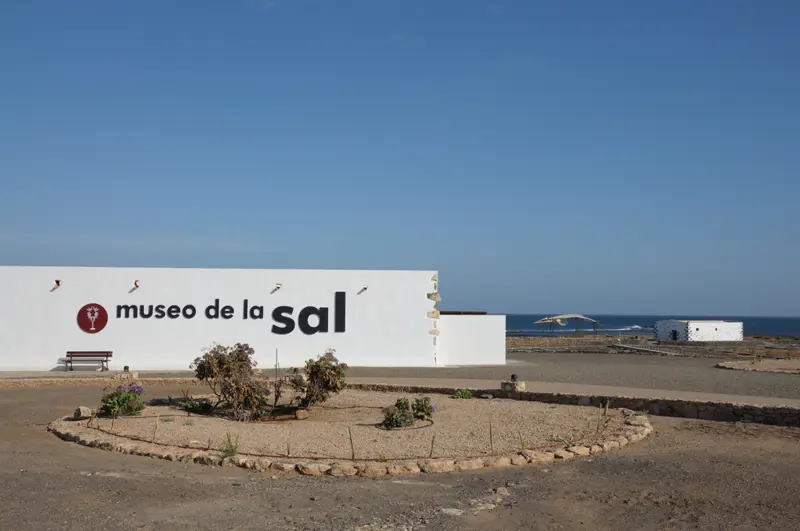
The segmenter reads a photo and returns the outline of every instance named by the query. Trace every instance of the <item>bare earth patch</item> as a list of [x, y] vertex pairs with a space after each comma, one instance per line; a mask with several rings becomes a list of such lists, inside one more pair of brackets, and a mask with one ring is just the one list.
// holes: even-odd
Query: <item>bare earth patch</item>
[[754, 362], [750, 360], [744, 361], [731, 361], [718, 363], [715, 367], [719, 368], [748, 371], [781, 373], [796, 374], [800, 374], [800, 359], [763, 359]]
[[379, 426], [383, 418], [382, 408], [394, 404], [397, 398], [420, 396], [407, 393], [347, 390], [312, 410], [309, 419], [250, 422], [238, 422], [219, 417], [190, 415], [177, 407], [164, 405], [146, 407], [140, 416], [123, 418], [60, 419], [50, 424], [48, 429], [65, 440], [113, 451], [212, 465], [232, 465], [259, 470], [294, 471], [310, 475], [374, 475], [438, 472], [550, 462], [617, 449], [646, 437], [653, 430], [647, 418], [633, 411], [553, 404], [511, 399], [455, 399], [439, 394], [428, 394], [435, 409], [432, 423], [419, 421], [413, 428], [386, 430]]
[[[621, 432], [624, 424], [623, 414], [611, 409], [605, 418], [601, 409], [521, 401], [493, 399], [477, 399], [459, 400], [440, 395], [430, 396], [435, 411], [432, 424], [422, 423], [411, 429], [387, 430], [377, 427], [383, 418], [382, 408], [409, 394], [347, 391], [312, 409], [310, 419], [242, 423], [220, 418], [191, 415], [169, 406], [148, 406], [140, 416], [114, 420], [113, 431], [115, 435], [152, 441], [167, 445], [201, 449], [220, 449], [229, 434], [238, 441], [238, 453], [274, 457], [302, 457], [318, 459], [350, 459], [354, 449], [356, 459], [370, 460], [478, 456], [507, 453], [527, 449], [544, 450], [595, 442], [598, 437]], [[111, 431], [111, 419], [98, 419], [100, 429]]]

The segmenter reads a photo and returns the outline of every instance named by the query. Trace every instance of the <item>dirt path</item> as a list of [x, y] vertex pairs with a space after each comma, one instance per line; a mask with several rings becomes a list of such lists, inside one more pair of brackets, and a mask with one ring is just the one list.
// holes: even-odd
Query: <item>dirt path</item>
[[0, 529], [31, 530], [100, 530], [112, 528], [148, 530], [277, 529], [364, 530], [577, 530], [770, 529], [800, 529], [800, 464], [800, 430], [795, 429], [654, 418], [655, 436], [621, 451], [552, 466], [411, 477], [406, 479], [312, 478], [271, 479], [245, 470], [212, 468], [112, 453], [66, 443], [45, 432], [45, 423], [81, 404], [92, 404], [99, 396], [98, 388], [0, 390]]

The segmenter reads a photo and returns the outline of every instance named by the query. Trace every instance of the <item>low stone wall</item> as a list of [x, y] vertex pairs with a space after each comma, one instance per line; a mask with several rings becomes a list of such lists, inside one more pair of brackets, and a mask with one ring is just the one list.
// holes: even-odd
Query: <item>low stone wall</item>
[[[605, 396], [574, 394], [541, 393], [529, 391], [520, 393], [518, 399], [551, 403], [600, 407], [608, 402], [610, 408], [625, 408], [653, 415], [733, 422], [740, 421], [782, 426], [800, 427], [800, 408], [788, 406], [771, 406], [725, 402], [717, 402], [682, 400], [665, 398], [642, 398], [622, 396]], [[103, 387], [116, 384], [118, 380], [98, 378], [64, 378], [32, 379], [0, 379], [0, 388], [51, 386], [96, 386]], [[404, 386], [377, 384], [348, 384], [349, 388], [359, 390], [373, 390], [387, 392], [428, 393], [454, 394], [457, 389], [422, 386]], [[193, 386], [198, 385], [197, 380], [187, 378], [137, 379], [140, 385], [172, 385]], [[496, 389], [471, 389], [474, 395], [490, 395], [497, 398], [518, 398]]]
[[196, 386], [201, 385], [205, 386], [205, 383], [199, 381], [194, 378], [138, 378], [134, 380], [124, 380], [112, 377], [61, 377], [59, 378], [10, 378], [0, 379], [0, 388], [61, 387], [103, 387], [120, 385], [133, 381], [142, 386], [167, 385]]
[[[569, 405], [575, 405], [599, 407], [622, 408], [653, 415], [721, 421], [741, 421], [783, 426], [800, 426], [800, 408], [788, 406], [775, 406], [753, 405], [723, 402], [692, 401], [664, 398], [643, 398], [620, 396], [601, 396], [574, 394], [542, 393], [531, 391], [516, 393], [508, 393], [495, 389], [471, 389], [474, 395], [490, 395], [496, 398], [508, 398]], [[355, 384], [348, 386], [353, 389], [415, 393], [433, 393], [454, 394], [455, 388], [438, 388], [423, 386], [407, 386]]]

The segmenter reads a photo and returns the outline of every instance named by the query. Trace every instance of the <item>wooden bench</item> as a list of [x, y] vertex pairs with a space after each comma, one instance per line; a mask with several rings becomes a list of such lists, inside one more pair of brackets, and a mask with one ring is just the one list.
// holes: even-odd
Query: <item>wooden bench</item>
[[111, 351], [66, 351], [65, 370], [73, 370], [73, 362], [92, 361], [101, 363], [101, 368], [104, 372], [109, 370], [108, 362], [114, 353]]

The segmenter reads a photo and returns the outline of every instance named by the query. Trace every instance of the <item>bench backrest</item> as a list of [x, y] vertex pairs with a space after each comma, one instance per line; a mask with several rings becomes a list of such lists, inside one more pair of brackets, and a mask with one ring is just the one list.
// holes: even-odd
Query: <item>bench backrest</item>
[[111, 357], [113, 353], [110, 351], [69, 351], [65, 354], [68, 358], [81, 357], [100, 357], [98, 356], [107, 357]]

